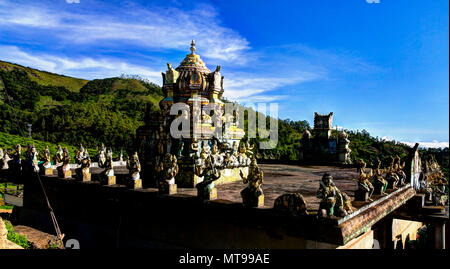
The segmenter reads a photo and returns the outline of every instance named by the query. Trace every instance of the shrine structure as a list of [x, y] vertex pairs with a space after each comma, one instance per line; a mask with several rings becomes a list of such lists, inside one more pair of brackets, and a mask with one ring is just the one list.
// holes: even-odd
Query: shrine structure
[[[225, 104], [222, 99], [224, 78], [221, 74], [219, 65], [212, 73], [196, 53], [195, 42], [191, 41], [191, 53], [187, 55], [178, 67], [174, 69], [169, 62], [167, 71], [162, 73], [164, 98], [159, 103], [161, 111], [148, 111], [145, 120], [146, 124], [137, 130], [137, 139], [135, 146], [141, 157], [143, 178], [145, 186], [151, 186], [157, 181], [158, 173], [156, 169], [166, 153], [175, 154], [180, 171], [175, 178], [176, 184], [180, 187], [194, 187], [204, 179], [195, 174], [195, 166], [204, 166], [206, 158], [211, 156], [213, 161], [212, 165], [220, 171], [221, 177], [216, 181], [216, 185], [241, 180], [240, 171], [247, 175], [250, 162], [249, 154], [250, 146], [239, 142], [245, 134], [244, 130], [238, 127], [238, 113], [225, 113]], [[180, 137], [174, 137], [171, 133], [171, 128], [173, 121], [189, 120], [189, 127], [182, 131]], [[179, 108], [172, 114], [171, 109], [175, 105]]]

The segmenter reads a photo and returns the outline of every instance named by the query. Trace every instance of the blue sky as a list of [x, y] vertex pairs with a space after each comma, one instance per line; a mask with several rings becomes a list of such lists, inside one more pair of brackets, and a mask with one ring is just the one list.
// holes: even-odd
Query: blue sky
[[0, 0], [0, 59], [61, 74], [90, 79], [117, 76], [121, 74], [139, 74], [161, 85], [160, 73], [166, 69], [166, 62], [172, 62], [176, 67], [189, 51], [190, 40], [195, 38], [197, 50], [210, 69], [214, 70], [216, 65], [222, 65], [226, 98], [242, 102], [277, 102], [279, 106], [279, 117], [312, 122], [314, 112], [325, 113], [334, 111], [334, 124], [349, 129], [368, 130], [372, 135], [407, 142], [425, 142], [429, 145], [449, 145], [449, 0], [420, 1], [412, 0], [384, 0], [370, 4], [365, 0], [301, 1], [224, 1], [107, 1], [79, 0], [27, 1]]

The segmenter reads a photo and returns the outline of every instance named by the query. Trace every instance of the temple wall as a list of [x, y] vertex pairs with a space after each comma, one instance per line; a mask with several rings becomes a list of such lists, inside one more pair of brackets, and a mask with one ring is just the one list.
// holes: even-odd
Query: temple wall
[[[140, 247], [147, 248], [159, 247], [234, 248], [324, 248], [328, 249], [339, 247], [339, 243], [328, 243], [322, 240], [343, 241], [342, 236], [335, 226], [327, 227], [328, 223], [316, 224], [313, 217], [305, 220], [283, 216], [271, 209], [244, 208], [242, 204], [224, 200], [203, 201], [193, 196], [183, 194], [167, 195], [159, 195], [157, 189], [152, 188], [137, 190], [128, 189], [120, 185], [106, 186], [93, 182], [85, 182], [41, 176], [62, 232], [66, 235], [64, 240], [73, 239], [79, 240], [81, 248], [91, 248]], [[30, 177], [24, 185], [24, 207], [15, 207], [12, 218], [16, 224], [31, 226], [54, 235], [54, 229], [38, 180]]]
[[374, 244], [374, 234], [373, 230], [372, 230], [367, 231], [367, 232], [352, 240], [343, 246], [338, 246], [335, 248], [340, 249], [372, 249]]
[[[372, 248], [374, 234], [371, 230], [374, 224], [384, 216], [382, 212], [394, 210], [414, 193], [410, 187], [400, 191], [385, 201], [346, 220], [318, 219], [314, 214], [305, 216], [291, 217], [269, 208], [245, 208], [242, 203], [219, 199], [210, 201], [201, 200], [195, 196], [181, 193], [172, 195], [160, 194], [156, 188], [130, 189], [122, 185], [103, 186], [97, 182], [84, 182], [71, 179], [61, 179], [54, 176], [41, 176], [42, 180], [53, 209], [66, 239], [77, 239], [83, 248], [105, 248], [128, 247], [152, 248], [156, 247], [221, 248], [292, 248], [296, 249], [313, 248], [327, 249], [344, 248]], [[54, 235], [54, 230], [42, 190], [35, 175], [27, 175], [24, 181], [24, 207], [14, 207], [12, 219], [15, 225], [27, 225]]]
[[404, 248], [406, 240], [416, 240], [417, 234], [418, 229], [422, 227], [424, 223], [420, 222], [412, 221], [407, 220], [393, 219], [392, 226], [392, 241], [397, 242], [400, 238], [402, 242], [402, 248]]

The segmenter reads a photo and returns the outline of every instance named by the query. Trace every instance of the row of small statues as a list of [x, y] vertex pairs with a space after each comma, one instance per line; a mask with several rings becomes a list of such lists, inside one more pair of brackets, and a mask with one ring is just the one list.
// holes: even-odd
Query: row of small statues
[[[247, 142], [243, 142], [238, 146], [236, 141], [231, 145], [224, 143], [220, 143], [214, 140], [213, 145], [211, 150], [206, 140], [202, 141], [202, 147], [199, 151], [199, 143], [195, 138], [191, 144], [190, 151], [190, 156], [194, 159], [197, 166], [205, 165], [206, 160], [211, 156], [214, 160], [215, 167], [219, 169], [231, 168], [238, 167], [248, 167], [254, 154], [253, 152], [254, 146]], [[218, 149], [221, 148], [222, 152]]]
[[[352, 212], [350, 197], [338, 189], [333, 183], [331, 175], [325, 174], [321, 181], [317, 196], [321, 201], [319, 211], [319, 216], [335, 216], [342, 217]], [[210, 155], [203, 151], [202, 161], [194, 166], [195, 174], [203, 180], [196, 185], [198, 196], [203, 199], [210, 200], [217, 198], [217, 191], [214, 182], [221, 177], [220, 162], [216, 157], [216, 147], [214, 147]], [[263, 170], [258, 166], [256, 158], [252, 155], [247, 174], [241, 169], [239, 173], [243, 183], [248, 185], [240, 192], [244, 205], [248, 207], [258, 207], [264, 205], [264, 194], [261, 187], [263, 183]], [[179, 171], [176, 155], [167, 153], [157, 165], [158, 181], [158, 190], [164, 194], [173, 194], [177, 192], [175, 178]], [[293, 215], [307, 215], [306, 202], [300, 193], [282, 195], [275, 200], [274, 209], [282, 211], [287, 211]], [[115, 180], [112, 157], [112, 150], [105, 150], [103, 146], [99, 152], [99, 167], [105, 168], [100, 177], [107, 181], [109, 185], [115, 184]], [[77, 170], [77, 177], [84, 181], [90, 181], [90, 174], [89, 169], [91, 161], [87, 151], [81, 144], [75, 156], [75, 162], [81, 166]], [[137, 151], [126, 161], [129, 172], [129, 178], [133, 188], [142, 188], [142, 181], [140, 177], [141, 167]], [[58, 175], [63, 178], [71, 178], [70, 157], [67, 148], [58, 148], [54, 161], [59, 164], [58, 169]], [[27, 151], [27, 162], [32, 161], [36, 163], [38, 153], [32, 144]], [[44, 152], [44, 162], [40, 165], [45, 169], [51, 169], [50, 160], [50, 153], [47, 146]], [[20, 161], [21, 146], [17, 145], [14, 157], [18, 156]], [[245, 144], [241, 148], [241, 153], [245, 154], [244, 150]]]
[[[318, 216], [323, 217], [335, 216], [339, 217], [343, 217], [353, 212], [350, 197], [346, 194], [338, 189], [333, 183], [332, 176], [326, 173], [322, 178], [317, 195], [321, 200]], [[262, 169], [258, 166], [256, 158], [252, 158], [248, 169], [248, 173], [244, 173], [242, 168], [239, 173], [243, 183], [248, 185], [240, 192], [245, 207], [259, 207], [264, 205], [264, 194], [261, 187], [264, 181], [264, 175]], [[203, 164], [198, 164], [194, 166], [195, 174], [203, 180], [196, 185], [198, 197], [207, 200], [217, 199], [217, 191], [214, 182], [220, 178], [221, 172], [212, 154], [208, 155]], [[175, 177], [178, 172], [177, 158], [174, 155], [167, 153], [158, 165], [157, 169], [159, 181], [158, 186], [160, 192], [166, 194], [175, 194], [177, 190], [175, 182]], [[284, 211], [295, 216], [308, 214], [307, 209], [306, 202], [302, 195], [298, 193], [282, 195], [275, 200], [274, 209], [280, 211]]]
[[406, 175], [403, 170], [405, 166], [405, 162], [401, 162], [401, 158], [399, 156], [391, 157], [391, 161], [388, 167], [384, 168], [381, 168], [381, 162], [378, 158], [373, 169], [375, 170], [369, 169], [369, 173], [366, 173], [366, 164], [362, 159], [358, 160], [359, 167], [358, 168], [358, 178], [356, 179], [358, 186], [358, 188], [355, 193], [355, 201], [372, 201], [371, 196], [374, 195], [387, 195], [386, 190], [390, 189], [395, 191], [400, 186], [405, 186]]
[[[222, 160], [217, 158], [216, 145], [215, 145], [210, 155], [203, 151], [200, 157], [201, 161], [196, 162], [194, 166], [194, 173], [202, 180], [196, 186], [198, 197], [207, 200], [212, 200], [217, 198], [217, 190], [215, 187], [215, 181], [221, 177]], [[244, 200], [244, 204], [256, 206], [263, 204], [264, 197], [263, 199], [261, 187], [263, 178], [262, 171], [256, 163], [256, 159], [253, 158], [249, 165], [247, 177], [240, 169], [240, 175], [243, 179], [244, 183], [249, 186], [241, 192], [242, 196]], [[178, 191], [175, 182], [175, 178], [179, 171], [176, 155], [167, 153], [157, 165], [156, 171], [158, 180], [157, 184], [160, 192], [166, 194], [174, 194]]]
[[[21, 159], [22, 146], [19, 144], [15, 146], [14, 152], [4, 152], [0, 147], [0, 169], [10, 169], [14, 171], [35, 172], [39, 172], [45, 175], [53, 175], [53, 171], [49, 148], [46, 146], [39, 162], [39, 154], [34, 144], [29, 145], [25, 154], [25, 160]], [[114, 167], [112, 155], [112, 149], [106, 150], [103, 144], [98, 154], [98, 166], [105, 169], [101, 173], [101, 180], [108, 182], [108, 185], [115, 185]], [[75, 170], [77, 178], [87, 182], [91, 180], [90, 168], [92, 162], [87, 150], [81, 144], [75, 156], [75, 161], [80, 167]], [[71, 158], [68, 151], [67, 147], [63, 148], [58, 144], [56, 153], [54, 157], [54, 162], [57, 166], [58, 176], [62, 178], [72, 178], [72, 173], [70, 167], [70, 162]], [[126, 165], [129, 170], [130, 177], [130, 181], [133, 185], [138, 187], [142, 185], [139, 173], [141, 169], [137, 152], [135, 152], [131, 157], [127, 159]], [[122, 152], [119, 159], [122, 160]]]

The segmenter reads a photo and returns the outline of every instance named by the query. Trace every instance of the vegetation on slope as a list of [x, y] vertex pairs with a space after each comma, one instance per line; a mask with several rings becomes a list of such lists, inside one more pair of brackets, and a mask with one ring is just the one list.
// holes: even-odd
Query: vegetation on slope
[[83, 86], [88, 82], [88, 80], [69, 77], [67, 76], [56, 74], [44, 71], [37, 70], [32, 68], [26, 67], [20, 65], [2, 61], [0, 59], [0, 70], [6, 71], [19, 70], [26, 72], [28, 77], [33, 81], [41, 85], [46, 86], [50, 85], [55, 86], [62, 86], [66, 88], [71, 91], [76, 92]]
[[[0, 70], [0, 88], [2, 92], [0, 100], [0, 120], [1, 132], [22, 135], [26, 133], [26, 124], [31, 122], [33, 138], [54, 143], [64, 143], [75, 145], [82, 144], [89, 147], [94, 147], [103, 143], [114, 148], [124, 148], [134, 138], [136, 130], [143, 122], [145, 109], [154, 110], [159, 109], [157, 104], [163, 97], [160, 87], [142, 80], [122, 78], [112, 78], [89, 81], [77, 92], [73, 92], [62, 86], [41, 85], [31, 80], [26, 72], [22, 70], [14, 69], [10, 71]], [[16, 116], [5, 93], [6, 89], [15, 112]]]

